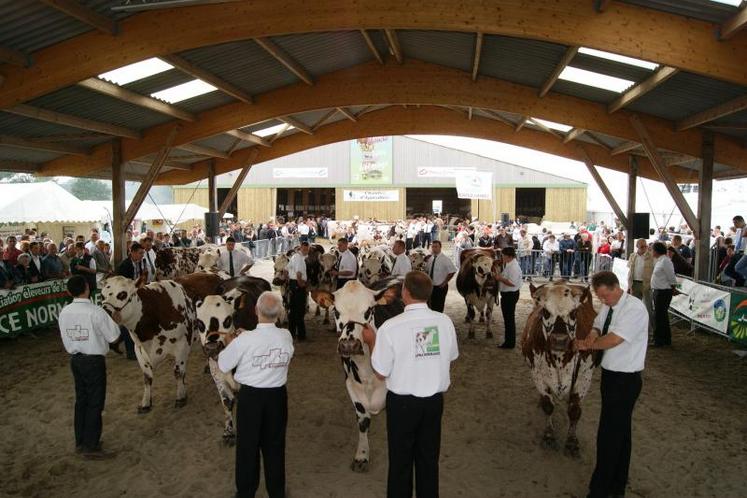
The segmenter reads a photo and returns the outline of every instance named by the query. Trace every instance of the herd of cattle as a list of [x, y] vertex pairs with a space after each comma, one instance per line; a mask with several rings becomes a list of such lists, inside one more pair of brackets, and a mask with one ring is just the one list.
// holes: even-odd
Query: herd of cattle
[[[209, 370], [222, 402], [225, 418], [223, 441], [232, 445], [235, 440], [233, 409], [237, 386], [231, 374], [224, 374], [217, 368], [217, 356], [225, 346], [227, 336], [255, 329], [257, 322], [255, 306], [260, 293], [278, 287], [288, 310], [288, 274], [286, 268], [293, 250], [274, 258], [274, 276], [272, 285], [264, 279], [245, 275], [233, 278], [216, 268], [221, 247], [205, 246], [198, 248], [161, 249], [156, 256], [157, 281], [148, 284], [142, 279], [135, 281], [122, 277], [108, 277], [102, 290], [103, 308], [131, 334], [144, 381], [144, 391], [137, 413], [148, 413], [152, 406], [151, 388], [156, 368], [168, 356], [173, 357], [177, 388], [176, 407], [185, 406], [187, 396], [184, 379], [192, 344], [199, 338]], [[357, 415], [359, 440], [352, 467], [356, 471], [366, 471], [369, 460], [368, 431], [372, 417], [385, 408], [386, 386], [374, 373], [368, 348], [362, 341], [362, 328], [365, 322], [379, 327], [386, 319], [404, 311], [401, 295], [402, 278], [390, 276], [394, 258], [388, 246], [365, 248], [357, 254], [360, 268], [357, 278], [336, 291], [336, 281], [330, 272], [338, 265], [335, 250], [327, 251], [320, 245], [312, 245], [306, 260], [308, 281], [317, 316], [325, 309], [324, 324], [329, 323], [329, 310], [333, 309], [338, 343], [337, 352], [341, 358], [347, 391]], [[581, 413], [580, 403], [588, 390], [597, 359], [588, 352], [578, 352], [573, 347], [573, 340], [589, 334], [595, 314], [589, 288], [561, 281], [531, 288], [534, 306], [522, 335], [522, 352], [531, 369], [533, 380], [541, 396], [541, 406], [547, 416], [543, 444], [555, 446], [552, 418], [555, 403], [567, 401], [570, 424], [565, 447], [568, 454], [578, 456], [579, 448], [574, 429]], [[462, 252], [456, 285], [467, 306], [468, 338], [474, 338], [474, 325], [478, 310], [488, 338], [492, 337], [491, 324], [492, 310], [500, 297], [493, 273], [500, 270], [500, 256], [491, 249], [471, 249]], [[412, 250], [409, 255], [413, 270], [427, 271], [430, 255], [422, 250]]]

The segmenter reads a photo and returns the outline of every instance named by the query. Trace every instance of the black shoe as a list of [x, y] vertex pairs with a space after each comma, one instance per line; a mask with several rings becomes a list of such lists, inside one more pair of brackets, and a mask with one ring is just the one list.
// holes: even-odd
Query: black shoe
[[504, 344], [497, 346], [497, 348], [502, 349], [514, 349], [515, 347], [515, 345], [511, 345], [507, 344], [504, 343]]

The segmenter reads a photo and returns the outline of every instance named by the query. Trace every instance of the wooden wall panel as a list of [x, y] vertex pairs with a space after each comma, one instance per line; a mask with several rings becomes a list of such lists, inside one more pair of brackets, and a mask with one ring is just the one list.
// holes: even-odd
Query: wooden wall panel
[[546, 206], [544, 219], [550, 221], [584, 221], [586, 217], [586, 213], [587, 193], [586, 188], [546, 188]]
[[276, 189], [272, 188], [250, 188], [242, 187], [237, 194], [238, 210], [238, 219], [255, 223], [267, 223], [275, 216], [277, 204], [277, 196]]
[[[406, 193], [405, 188], [398, 188], [399, 194], [399, 201], [393, 202], [354, 202], [344, 201], [343, 196], [343, 189], [336, 188], [335, 202], [336, 218], [340, 220], [348, 220], [357, 215], [362, 220], [367, 220], [373, 218], [383, 221], [392, 221], [404, 219], [406, 206]], [[394, 190], [387, 187], [386, 190]]]

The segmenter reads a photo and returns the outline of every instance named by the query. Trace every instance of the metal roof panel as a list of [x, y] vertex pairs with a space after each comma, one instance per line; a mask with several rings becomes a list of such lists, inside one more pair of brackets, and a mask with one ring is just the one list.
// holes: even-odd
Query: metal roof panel
[[40, 163], [52, 160], [64, 156], [61, 154], [38, 150], [20, 148], [2, 145], [0, 148], [0, 160], [29, 162], [32, 163]]
[[468, 71], [472, 70], [476, 35], [468, 33], [433, 31], [398, 30], [396, 32], [404, 57], [411, 57], [415, 59]]
[[304, 68], [314, 79], [324, 74], [367, 62], [374, 59], [361, 33], [357, 31], [344, 31], [342, 32], [330, 32], [299, 34], [272, 37], [271, 40], [286, 52], [290, 57]]
[[619, 78], [639, 83], [649, 77], [654, 71], [643, 68], [598, 57], [580, 53], [574, 57], [569, 65], [574, 67]]
[[620, 0], [622, 2], [693, 18], [706, 21], [720, 24], [733, 15], [738, 9], [735, 7], [708, 0]]
[[560, 61], [567, 48], [566, 46], [546, 42], [491, 35], [486, 35], [484, 39], [479, 70], [480, 74], [506, 80], [539, 88], [547, 79]]

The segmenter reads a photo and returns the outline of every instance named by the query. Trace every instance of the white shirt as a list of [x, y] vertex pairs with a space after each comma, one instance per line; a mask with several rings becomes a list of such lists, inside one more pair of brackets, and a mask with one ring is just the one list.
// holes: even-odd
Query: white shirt
[[309, 226], [304, 223], [300, 223], [302, 224], [298, 225], [298, 233], [301, 235], [308, 235], [310, 231]]
[[458, 348], [455, 328], [450, 318], [444, 314], [430, 310], [425, 303], [406, 305], [404, 313], [387, 320], [377, 332], [375, 347], [371, 359], [373, 368], [381, 375], [386, 377], [387, 389], [395, 394], [428, 397], [447, 390], [450, 384], [450, 363], [458, 357]]
[[633, 273], [633, 281], [642, 281], [643, 279], [645, 263], [645, 257], [641, 255], [636, 253], [637, 255], [635, 261]]
[[391, 273], [393, 277], [394, 276], [403, 276], [407, 273], [412, 270], [411, 262], [409, 258], [406, 254], [402, 253], [395, 258], [395, 262]]
[[257, 388], [272, 388], [284, 386], [287, 380], [288, 367], [294, 352], [293, 341], [290, 332], [286, 329], [277, 328], [274, 324], [266, 323], [259, 323], [254, 331], [244, 331], [225, 348], [218, 356], [218, 366], [225, 374], [236, 368], [234, 379], [240, 384]]
[[232, 252], [226, 249], [221, 251], [217, 265], [218, 269], [229, 272], [230, 268], [230, 258], [233, 258], [234, 276], [239, 275], [240, 270], [246, 265], [253, 265], [254, 261], [252, 257], [248, 255], [245, 251], [238, 249], [234, 249]]
[[299, 252], [296, 252], [291, 258], [288, 264], [287, 269], [289, 276], [291, 280], [297, 280], [297, 273], [301, 272], [301, 276], [304, 281], [307, 281], [306, 264], [305, 256]]
[[85, 247], [88, 251], [90, 255], [96, 247], [96, 242], [92, 241], [88, 241], [85, 245]]
[[559, 250], [559, 242], [556, 240], [553, 241], [549, 238], [544, 241], [543, 245], [543, 249], [545, 253], [549, 256], [550, 255], [554, 252], [558, 252]]
[[502, 282], [499, 283], [500, 292], [509, 292], [520, 291], [522, 284], [522, 272], [518, 262], [515, 258], [505, 266], [502, 272], [502, 276], [512, 282], [510, 286]]
[[338, 278], [348, 279], [352, 279], [356, 277], [358, 268], [358, 263], [356, 258], [349, 249], [344, 252], [339, 252], [339, 260], [338, 270], [339, 272], [348, 271], [352, 272], [352, 275]]
[[152, 282], [156, 280], [156, 271], [155, 267], [156, 255], [155, 250], [151, 249], [144, 252], [143, 260], [146, 268], [148, 272], [148, 283]]
[[673, 266], [673, 264], [668, 256], [662, 255], [655, 260], [654, 266], [651, 278], [651, 289], [657, 290], [671, 289], [672, 286], [677, 284], [676, 275]]
[[[456, 273], [457, 270], [452, 260], [442, 253], [437, 256], [435, 254], [431, 257], [428, 265], [426, 271], [432, 279], [434, 286], [442, 285], [449, 274]], [[433, 266], [435, 261], [435, 267]]]
[[[624, 292], [617, 304], [612, 308], [613, 312], [612, 318], [607, 332], [623, 338], [623, 342], [612, 348], [605, 350], [601, 364], [604, 369], [619, 372], [638, 372], [643, 371], [648, 340], [648, 323], [649, 317], [644, 304], [637, 298]], [[609, 306], [603, 305], [593, 324], [601, 333], [609, 310]]]
[[58, 323], [63, 344], [66, 350], [70, 354], [80, 353], [90, 355], [105, 355], [109, 350], [109, 343], [116, 341], [120, 335], [120, 331], [117, 325], [102, 308], [92, 303], [89, 299], [81, 298], [75, 298], [73, 302], [63, 308], [59, 315]]

